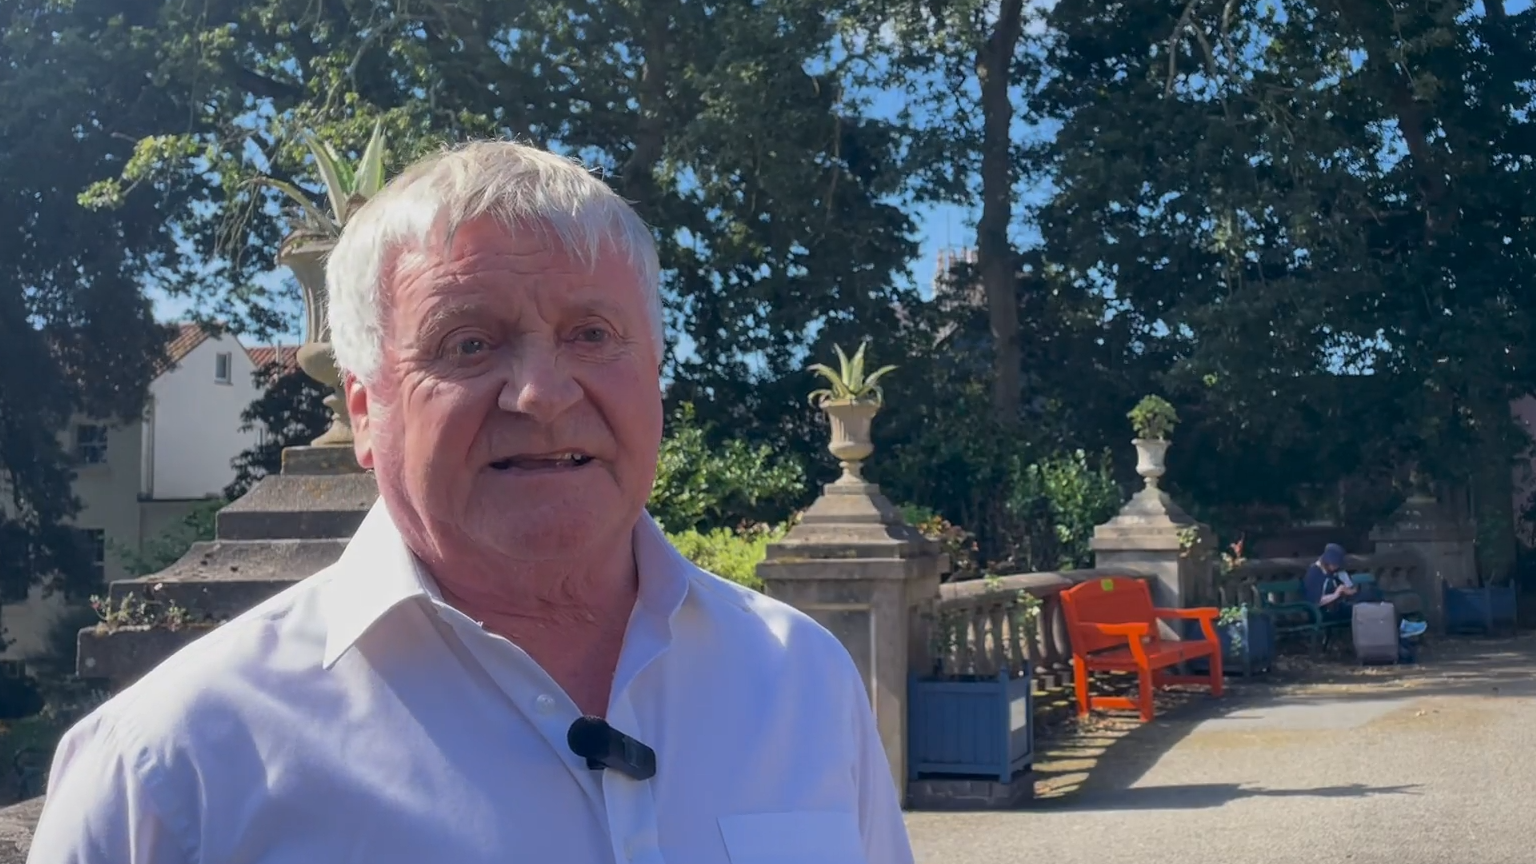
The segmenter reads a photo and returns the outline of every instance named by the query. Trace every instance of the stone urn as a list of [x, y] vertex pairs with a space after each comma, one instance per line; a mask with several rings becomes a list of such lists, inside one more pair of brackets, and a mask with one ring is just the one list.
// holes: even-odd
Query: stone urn
[[840, 460], [844, 473], [838, 482], [863, 482], [860, 473], [860, 463], [874, 451], [871, 432], [873, 418], [878, 413], [880, 406], [875, 400], [825, 400], [819, 405], [828, 417], [831, 429], [829, 451]]
[[352, 446], [353, 440], [350, 419], [341, 385], [342, 380], [329, 340], [329, 327], [326, 313], [325, 262], [335, 243], [335, 238], [328, 235], [304, 232], [296, 232], [285, 239], [279, 249], [276, 262], [292, 271], [301, 286], [306, 314], [305, 343], [298, 349], [297, 358], [300, 367], [307, 375], [331, 391], [323, 401], [332, 414], [332, 421], [328, 429], [312, 442], [312, 446]]
[[1163, 439], [1148, 439], [1139, 438], [1132, 440], [1139, 456], [1136, 469], [1148, 488], [1156, 488], [1165, 471], [1165, 460], [1170, 441]]

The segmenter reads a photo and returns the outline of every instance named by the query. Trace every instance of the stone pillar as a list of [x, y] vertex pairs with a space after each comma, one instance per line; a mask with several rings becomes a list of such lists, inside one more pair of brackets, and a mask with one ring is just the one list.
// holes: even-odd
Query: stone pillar
[[[1214, 531], [1191, 517], [1157, 485], [1163, 472], [1160, 452], [1151, 459], [1141, 441], [1137, 448], [1144, 451], [1137, 467], [1146, 483], [1113, 519], [1095, 529], [1091, 544], [1095, 554], [1095, 566], [1100, 569], [1122, 569], [1148, 574], [1155, 605], [1165, 608], [1184, 608], [1215, 604]], [[1164, 638], [1180, 637], [1164, 622]]]
[[940, 577], [949, 565], [936, 545], [907, 523], [893, 505], [861, 475], [861, 463], [873, 453], [871, 424], [882, 403], [875, 381], [895, 367], [886, 367], [867, 377], [862, 375], [864, 350], [862, 346], [851, 362], [839, 349], [840, 373], [823, 366], [818, 369], [835, 387], [812, 395], [828, 418], [832, 437], [828, 448], [841, 462], [843, 474], [829, 485], [784, 538], [771, 544], [757, 570], [768, 594], [810, 615], [836, 636], [851, 656], [865, 684], [898, 793], [904, 800], [906, 787], [907, 680], [911, 669], [925, 669], [928, 659], [927, 619], [939, 595]]
[[1434, 631], [1443, 632], [1445, 622], [1443, 584], [1454, 588], [1474, 586], [1478, 583], [1476, 557], [1476, 531], [1473, 523], [1459, 514], [1458, 509], [1438, 501], [1434, 495], [1420, 490], [1409, 497], [1386, 523], [1374, 529], [1370, 535], [1377, 551], [1409, 550], [1418, 554], [1424, 565], [1413, 587], [1425, 604], [1424, 619]]
[[834, 634], [848, 650], [864, 680], [897, 788], [906, 789], [906, 749], [907, 683], [909, 670], [926, 666], [928, 645], [924, 615], [938, 598], [940, 579], [948, 564], [937, 545], [908, 525], [875, 485], [847, 475], [824, 487], [822, 496], [804, 513], [801, 521], [782, 540], [769, 545], [766, 558], [757, 568], [767, 594], [810, 615]]

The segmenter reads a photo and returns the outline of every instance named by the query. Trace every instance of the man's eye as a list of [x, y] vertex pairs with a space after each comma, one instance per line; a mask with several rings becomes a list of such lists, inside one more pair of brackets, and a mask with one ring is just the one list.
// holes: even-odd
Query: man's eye
[[604, 328], [595, 326], [582, 329], [578, 333], [578, 340], [584, 342], [595, 344], [605, 342], [610, 336], [609, 331]]
[[470, 337], [457, 340], [451, 347], [451, 353], [457, 356], [474, 356], [482, 353], [489, 347], [484, 339]]

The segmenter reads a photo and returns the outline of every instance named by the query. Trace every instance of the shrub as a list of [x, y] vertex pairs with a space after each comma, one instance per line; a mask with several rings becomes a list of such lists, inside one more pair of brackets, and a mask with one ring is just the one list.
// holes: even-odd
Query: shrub
[[950, 561], [950, 572], [944, 576], [946, 581], [961, 581], [979, 577], [980, 573], [977, 561], [977, 543], [974, 535], [960, 526], [955, 525], [930, 508], [908, 504], [902, 507], [903, 518], [927, 538], [938, 543]]
[[763, 586], [756, 573], [756, 565], [765, 558], [767, 545], [785, 534], [790, 526], [786, 524], [778, 526], [755, 526], [740, 530], [717, 528], [703, 532], [692, 529], [667, 535], [680, 552], [697, 566], [714, 574], [751, 589], [761, 591]]
[[1113, 476], [1110, 456], [1106, 451], [1092, 464], [1082, 449], [1070, 453], [1049, 457], [1028, 465], [1015, 462], [1013, 483], [1007, 502], [1008, 510], [1018, 522], [1019, 535], [1014, 555], [1015, 564], [1031, 571], [1081, 568], [1091, 566], [1093, 558], [1090, 542], [1095, 527], [1113, 517], [1122, 505], [1122, 493]]
[[684, 403], [672, 414], [669, 433], [660, 447], [656, 480], [648, 506], [650, 514], [670, 532], [702, 531], [707, 533], [720, 528], [732, 529], [748, 523], [778, 523], [788, 518], [806, 490], [803, 467], [793, 460], [778, 458], [768, 446], [753, 447], [736, 438], [711, 447], [707, 430], [698, 424], [692, 404]]

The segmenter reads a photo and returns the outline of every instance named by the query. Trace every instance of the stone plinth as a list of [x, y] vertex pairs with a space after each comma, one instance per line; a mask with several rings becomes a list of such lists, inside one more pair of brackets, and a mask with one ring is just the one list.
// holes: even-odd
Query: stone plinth
[[[114, 582], [107, 592], [114, 608], [130, 595], [151, 596], [160, 603], [173, 603], [201, 618], [219, 621], [230, 619], [336, 561], [378, 494], [373, 476], [360, 472], [350, 447], [304, 447], [285, 450], [282, 473], [263, 478], [245, 495], [217, 513], [215, 540], [194, 544], [183, 557], [164, 570], [151, 576]], [[111, 628], [90, 628], [81, 632], [78, 643], [77, 673], [84, 677], [107, 679], [113, 691], [125, 686], [209, 629], [171, 630], [160, 626]]]
[[[1216, 602], [1213, 564], [1214, 534], [1209, 527], [1191, 517], [1161, 489], [1150, 483], [1132, 498], [1112, 520], [1096, 528], [1091, 542], [1097, 569], [1133, 571], [1148, 575], [1154, 603], [1162, 608], [1183, 608], [1212, 605]], [[1179, 634], [1164, 622], [1165, 638], [1179, 638]]]
[[41, 795], [0, 809], [0, 864], [25, 864], [30, 848], [32, 839], [41, 811], [44, 799]]
[[1424, 565], [1418, 581], [1412, 586], [1423, 600], [1425, 621], [1437, 632], [1443, 632], [1445, 620], [1443, 584], [1454, 588], [1476, 586], [1478, 582], [1474, 524], [1450, 507], [1438, 502], [1432, 495], [1418, 494], [1409, 498], [1387, 523], [1374, 529], [1370, 536], [1377, 551], [1408, 550], [1418, 554]]
[[768, 594], [812, 616], [836, 636], [849, 651], [864, 680], [898, 789], [905, 789], [907, 684], [909, 668], [926, 663], [927, 639], [923, 616], [939, 596], [940, 577], [949, 564], [936, 545], [907, 524], [874, 484], [864, 482], [852, 473], [825, 487], [822, 495], [784, 539], [769, 545], [766, 558], [757, 568]]
[[912, 781], [909, 791], [910, 806], [915, 810], [936, 811], [983, 811], [1019, 809], [1034, 799], [1036, 776], [1032, 768], [1018, 772], [1007, 785], [995, 779], [990, 780], [972, 777], [956, 778], [926, 778]]

